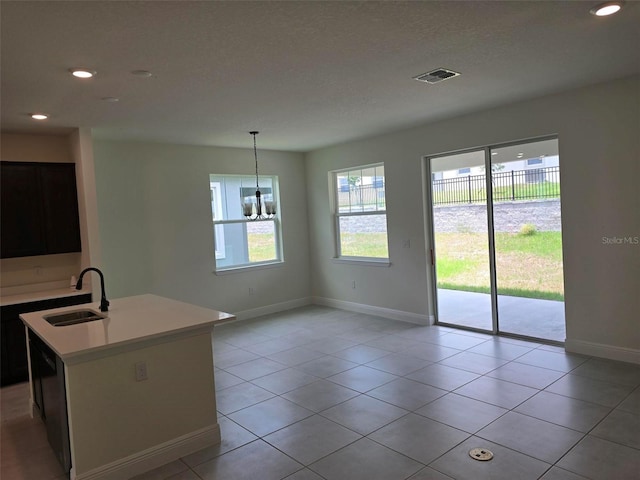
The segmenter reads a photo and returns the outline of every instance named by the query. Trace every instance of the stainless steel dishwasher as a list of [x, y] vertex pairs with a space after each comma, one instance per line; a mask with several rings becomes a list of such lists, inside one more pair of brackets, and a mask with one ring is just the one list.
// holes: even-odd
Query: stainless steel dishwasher
[[30, 330], [29, 337], [30, 351], [34, 397], [34, 402], [46, 426], [48, 440], [65, 472], [69, 473], [71, 466], [71, 460], [65, 386], [64, 365], [62, 361], [49, 346], [44, 343], [39, 337]]

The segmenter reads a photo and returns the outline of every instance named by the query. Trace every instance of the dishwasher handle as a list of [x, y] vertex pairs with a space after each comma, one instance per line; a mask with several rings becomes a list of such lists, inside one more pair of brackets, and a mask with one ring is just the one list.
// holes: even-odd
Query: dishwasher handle
[[57, 369], [56, 364], [56, 362], [48, 356], [46, 352], [42, 350], [40, 350], [41, 356], [42, 358], [52, 370], [55, 373]]

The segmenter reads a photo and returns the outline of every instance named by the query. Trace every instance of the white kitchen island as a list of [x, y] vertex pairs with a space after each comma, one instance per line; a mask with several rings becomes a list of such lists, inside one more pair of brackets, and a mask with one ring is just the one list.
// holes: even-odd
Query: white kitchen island
[[[74, 480], [123, 479], [141, 473], [221, 441], [216, 411], [212, 338], [214, 324], [235, 319], [233, 315], [153, 295], [142, 295], [112, 300], [106, 319], [65, 326], [52, 326], [45, 320], [45, 316], [87, 308], [99, 312], [97, 303], [20, 315], [25, 325], [50, 347], [64, 364], [67, 409], [71, 457], [70, 479]], [[146, 372], [146, 380], [139, 380], [142, 363]]]

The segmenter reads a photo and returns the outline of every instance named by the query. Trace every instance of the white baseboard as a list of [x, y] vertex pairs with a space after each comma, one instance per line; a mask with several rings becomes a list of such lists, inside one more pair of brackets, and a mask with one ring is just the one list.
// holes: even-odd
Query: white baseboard
[[215, 425], [190, 433], [102, 466], [78, 475], [72, 467], [70, 480], [120, 480], [133, 477], [200, 450], [220, 443], [221, 438], [219, 424]]
[[640, 350], [603, 344], [596, 343], [577, 340], [565, 340], [565, 350], [572, 353], [576, 353], [586, 355], [631, 363], [640, 364]]
[[435, 320], [433, 316], [413, 313], [404, 311], [385, 308], [333, 299], [322, 297], [313, 297], [313, 304], [322, 305], [349, 311], [373, 315], [385, 318], [407, 322], [420, 325], [433, 325]]
[[433, 325], [435, 321], [434, 315], [424, 315], [403, 311], [332, 299], [321, 297], [304, 297], [302, 298], [233, 313], [236, 317], [236, 321], [241, 321], [266, 315], [280, 312], [313, 304], [327, 306], [343, 310], [358, 312], [411, 323], [421, 325]]
[[293, 300], [247, 310], [234, 313], [237, 320], [245, 320], [261, 316], [280, 312], [309, 305], [312, 303], [311, 297], [304, 297], [302, 298]]

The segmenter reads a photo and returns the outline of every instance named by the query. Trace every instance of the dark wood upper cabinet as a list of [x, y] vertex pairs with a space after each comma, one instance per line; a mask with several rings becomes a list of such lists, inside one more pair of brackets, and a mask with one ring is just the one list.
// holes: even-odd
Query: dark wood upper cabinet
[[0, 223], [0, 249], [2, 258], [43, 254], [45, 242], [44, 233], [42, 226], [44, 212], [38, 179], [38, 168], [36, 164], [28, 163], [15, 163], [1, 162], [0, 173], [1, 184], [0, 189]]
[[47, 254], [77, 252], [81, 250], [75, 168], [75, 164], [49, 164], [40, 169], [40, 180], [44, 204], [44, 225]]
[[5, 258], [76, 252], [81, 250], [75, 167], [73, 163], [43, 163], [1, 162], [1, 200], [0, 257]]

